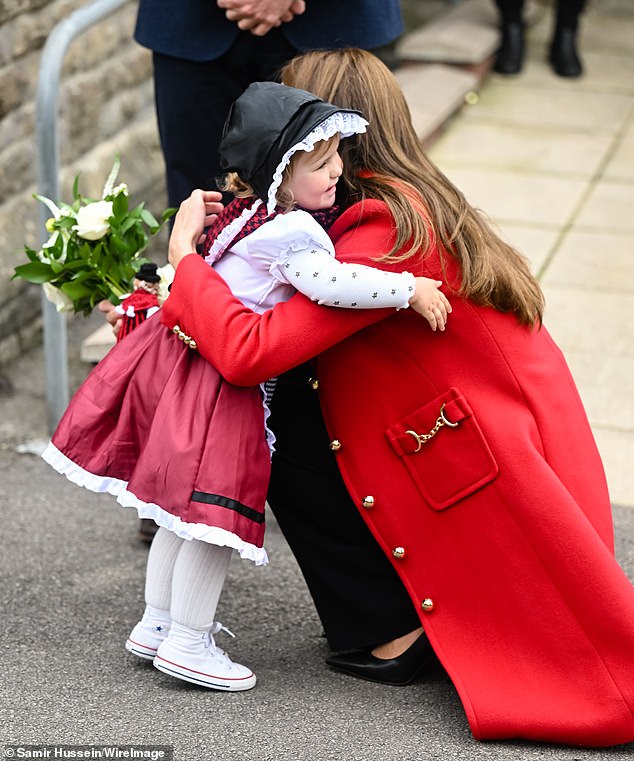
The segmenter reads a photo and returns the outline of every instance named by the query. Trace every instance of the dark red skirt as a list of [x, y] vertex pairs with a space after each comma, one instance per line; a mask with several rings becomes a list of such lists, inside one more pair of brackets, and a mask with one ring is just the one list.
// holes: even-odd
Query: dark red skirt
[[115, 494], [122, 505], [136, 507], [140, 516], [150, 518], [183, 537], [236, 548], [242, 556], [261, 564], [267, 561], [263, 547], [264, 509], [270, 473], [270, 451], [265, 434], [265, 412], [261, 387], [238, 387], [226, 382], [210, 363], [176, 337], [155, 314], [117, 344], [93, 370], [73, 397], [43, 456], [45, 460], [71, 480], [93, 491]]

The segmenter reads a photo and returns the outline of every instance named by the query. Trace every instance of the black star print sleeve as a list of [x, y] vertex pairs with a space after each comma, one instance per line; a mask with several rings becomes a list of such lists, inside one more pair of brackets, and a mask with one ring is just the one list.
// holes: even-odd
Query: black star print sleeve
[[334, 258], [329, 252], [317, 247], [312, 247], [291, 253], [281, 270], [287, 282], [312, 300], [325, 305], [347, 308], [406, 308], [415, 289], [415, 277], [409, 273], [393, 273], [362, 265], [343, 263]]

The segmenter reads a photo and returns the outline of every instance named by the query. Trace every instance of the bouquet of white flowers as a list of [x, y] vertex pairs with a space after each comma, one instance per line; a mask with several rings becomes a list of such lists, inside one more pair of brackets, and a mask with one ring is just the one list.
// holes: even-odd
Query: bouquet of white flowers
[[156, 234], [170, 217], [175, 213], [175, 209], [165, 209], [160, 222], [141, 204], [129, 210], [127, 186], [123, 183], [114, 187], [120, 165], [118, 156], [106, 181], [101, 200], [91, 200], [80, 195], [78, 188], [79, 176], [74, 179], [72, 204], [60, 203], [36, 194], [35, 198], [47, 206], [53, 215], [45, 224], [50, 236], [38, 252], [25, 244], [24, 250], [30, 262], [16, 267], [12, 279], [20, 279], [43, 285], [47, 298], [57, 305], [58, 311], [71, 311], [89, 314], [100, 301], [107, 300], [116, 304], [130, 291], [135, 272], [145, 260], [140, 256], [147, 246], [151, 236]]

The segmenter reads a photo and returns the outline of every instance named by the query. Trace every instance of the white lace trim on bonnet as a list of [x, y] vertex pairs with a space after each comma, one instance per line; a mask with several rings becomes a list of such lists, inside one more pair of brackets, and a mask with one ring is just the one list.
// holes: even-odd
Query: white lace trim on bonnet
[[335, 112], [314, 128], [303, 140], [292, 147], [284, 154], [273, 175], [272, 183], [269, 187], [267, 201], [267, 213], [271, 214], [274, 210], [276, 205], [276, 193], [282, 182], [282, 175], [293, 154], [300, 150], [308, 152], [312, 151], [316, 143], [329, 139], [338, 133], [342, 139], [355, 134], [365, 133], [368, 122], [357, 113], [345, 112]]
[[[335, 112], [318, 125], [300, 142], [291, 147], [283, 156], [274, 173], [272, 181], [268, 191], [267, 210], [267, 215], [271, 214], [277, 205], [276, 196], [277, 191], [282, 182], [283, 172], [288, 165], [293, 154], [300, 150], [308, 152], [312, 151], [317, 143], [331, 138], [337, 133], [343, 138], [349, 137], [354, 134], [365, 133], [369, 123], [357, 113], [345, 112]], [[261, 205], [262, 201], [258, 198], [252, 206], [246, 209], [235, 219], [222, 229], [211, 246], [205, 260], [210, 265], [217, 261], [234, 238]]]

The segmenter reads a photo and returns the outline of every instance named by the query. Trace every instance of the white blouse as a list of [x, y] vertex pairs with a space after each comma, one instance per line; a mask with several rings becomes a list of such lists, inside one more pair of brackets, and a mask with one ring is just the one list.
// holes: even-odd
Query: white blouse
[[212, 266], [226, 280], [235, 296], [254, 311], [261, 313], [271, 308], [277, 303], [288, 299], [297, 290], [320, 304], [349, 308], [406, 308], [415, 288], [415, 278], [410, 272], [392, 273], [367, 266], [340, 262], [336, 259], [333, 244], [325, 230], [307, 211], [293, 210], [276, 216], [239, 241], [222, 255]]

